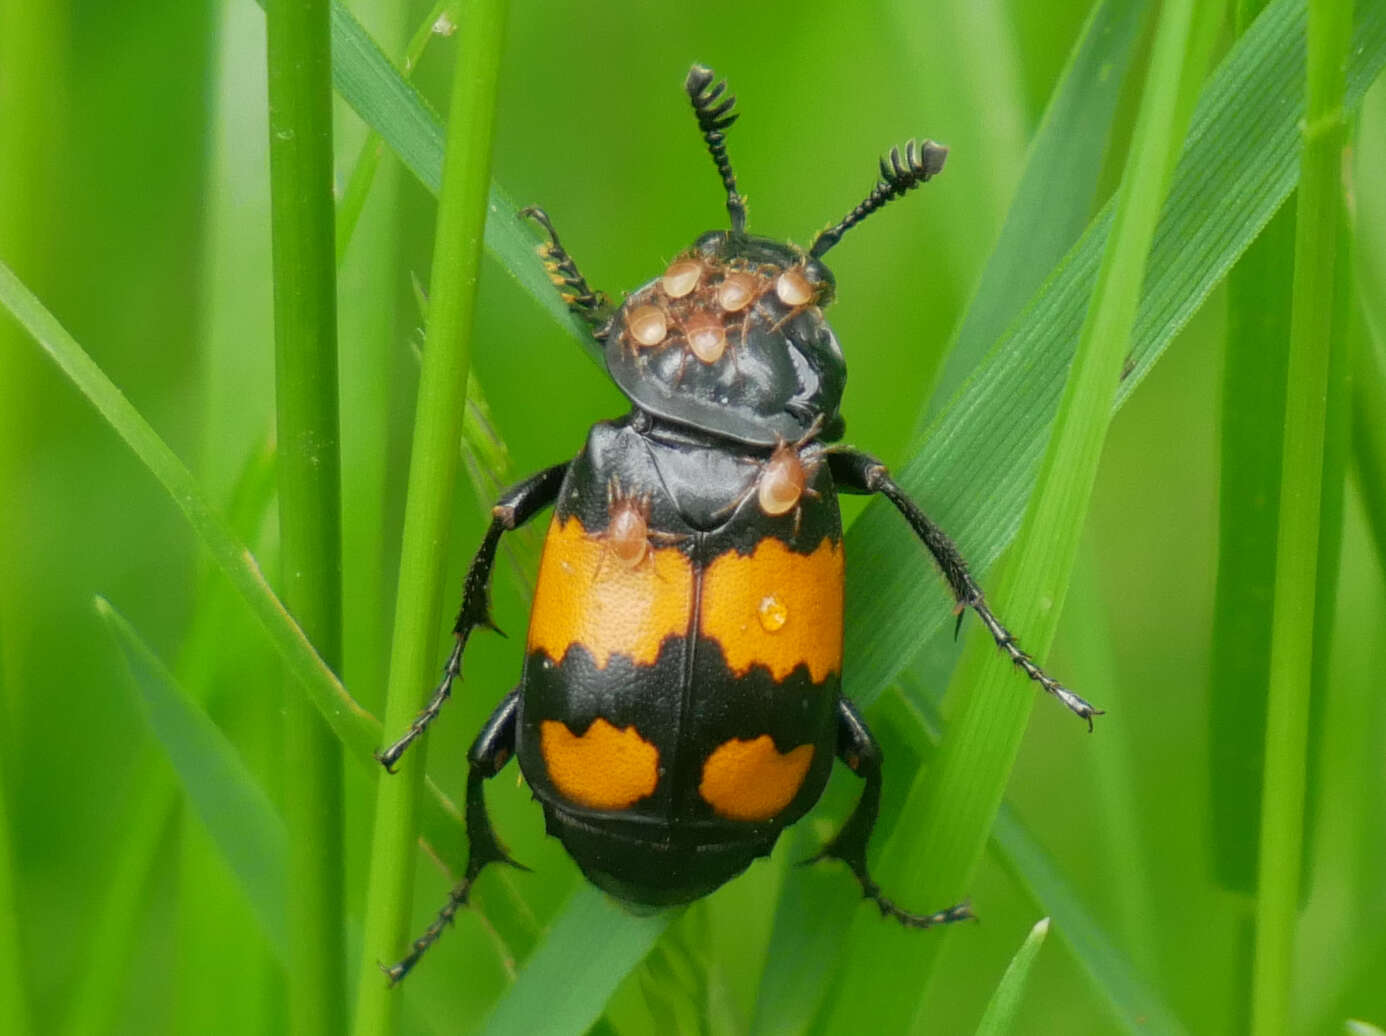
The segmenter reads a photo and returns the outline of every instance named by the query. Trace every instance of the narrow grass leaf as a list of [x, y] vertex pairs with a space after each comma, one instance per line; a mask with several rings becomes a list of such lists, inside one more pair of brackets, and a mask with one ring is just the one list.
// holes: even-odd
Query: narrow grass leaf
[[486, 1021], [483, 1031], [488, 1034], [526, 1033], [541, 1036], [577, 1036], [588, 1031], [601, 1014], [608, 999], [627, 974], [646, 957], [675, 915], [667, 910], [640, 918], [594, 887], [583, 882], [566, 905], [547, 935]]
[[[1179, 112], [1181, 77], [1202, 72], [1184, 69], [1190, 39], [1200, 39], [1217, 9], [1204, 8], [1206, 22], [1195, 30], [1192, 0], [1169, 0], [1162, 9], [1141, 105], [1089, 311], [1020, 536], [1021, 547], [992, 597], [994, 608], [1017, 629], [1025, 630], [1033, 649], [1043, 656], [1056, 628], [1077, 549], [1135, 316], [1164, 188], [1182, 135]], [[916, 909], [934, 910], [965, 897], [1004, 791], [1036, 695], [1016, 692], [1014, 667], [981, 627], [973, 629], [965, 662], [955, 673], [953, 686], [970, 687], [967, 699], [927, 776], [916, 776], [901, 823], [882, 857], [881, 881], [910, 903], [939, 904]], [[900, 1031], [912, 1015], [914, 1029], [922, 1025], [924, 1004], [913, 992], [927, 983], [949, 934], [946, 929], [923, 941], [906, 929], [880, 931], [861, 915], [852, 933], [854, 949], [877, 941], [891, 965], [873, 970], [862, 953], [849, 952], [846, 979], [839, 990], [835, 1024], [854, 1018], [882, 1031]]]
[[[1034, 292], [1042, 278], [1081, 233], [1094, 206], [1096, 188], [1118, 94], [1136, 50], [1135, 42], [1149, 4], [1130, 0], [1105, 0], [1095, 5], [1074, 47], [1030, 148], [1024, 172], [1002, 230], [948, 358], [936, 398], [945, 393], [951, 380], [961, 380]], [[776, 909], [772, 946], [761, 981], [753, 1032], [789, 1032], [801, 1030], [815, 1014], [827, 988], [825, 981], [839, 963], [835, 946], [826, 945], [809, 954], [795, 949], [824, 931], [840, 931], [855, 910], [855, 900], [842, 898], [842, 886], [820, 868], [792, 868], [785, 878], [785, 893]], [[888, 829], [887, 817], [882, 816], [881, 830]]]
[[[405, 80], [376, 43], [339, 0], [334, 0], [332, 10], [333, 76], [339, 94], [378, 133], [422, 184], [436, 195], [441, 190], [445, 134], [440, 119], [417, 90]], [[504, 271], [597, 362], [602, 362], [590, 334], [565, 307], [534, 255], [537, 240], [517, 216], [521, 207], [498, 184], [490, 184], [484, 243]]]
[[1326, 404], [1334, 350], [1342, 348], [1343, 332], [1332, 325], [1339, 212], [1341, 155], [1345, 135], [1343, 59], [1350, 42], [1351, 10], [1333, 0], [1311, 0], [1308, 40], [1307, 106], [1297, 207], [1293, 307], [1285, 406], [1283, 471], [1280, 501], [1259, 861], [1255, 951], [1252, 996], [1252, 1032], [1262, 1036], [1289, 1031], [1295, 936], [1300, 890], [1308, 742], [1325, 451]]
[[[1202, 92], [1156, 231], [1131, 340], [1126, 373], [1112, 408], [1119, 408], [1293, 189], [1297, 180], [1298, 124], [1303, 112], [1304, 12], [1302, 0], [1274, 0], [1231, 50]], [[1110, 203], [939, 416], [896, 476], [953, 538], [976, 571], [984, 571], [1013, 537], [1032, 487], [1111, 224]], [[846, 654], [854, 664], [844, 675], [853, 700], [870, 703], [951, 614], [934, 574], [902, 521], [889, 507], [875, 501], [848, 533]], [[1347, 67], [1346, 109], [1353, 110], [1386, 62], [1386, 4], [1362, 4]]]
[[[338, 263], [342, 261], [355, 231], [385, 150], [380, 132], [371, 127], [362, 143], [342, 191], [336, 214], [336, 248]], [[437, 0], [411, 38], [405, 50], [402, 78], [406, 81], [422, 56], [427, 45], [437, 34], [437, 28], [451, 0]], [[344, 8], [336, 7], [333, 16], [341, 23], [338, 33], [345, 47], [348, 43], [359, 50], [374, 44], [373, 40], [361, 41], [364, 30]], [[352, 62], [355, 68], [360, 62]]]
[[[381, 723], [354, 700], [321, 659], [264, 578], [252, 553], [232, 534], [181, 461], [58, 321], [4, 264], [0, 262], [0, 301], [158, 480], [183, 513], [193, 531], [201, 538], [213, 559], [268, 634], [269, 639], [347, 749], [349, 757], [373, 775], [380, 769], [373, 756], [382, 743]], [[462, 817], [456, 807], [430, 782], [420, 821], [423, 834], [448, 865], [459, 870], [466, 853]]]
[[287, 833], [274, 808], [232, 746], [200, 708], [195, 705], [132, 626], [106, 601], [98, 596], [95, 606], [120, 647], [150, 726], [177, 773], [189, 801], [237, 877], [272, 947], [282, 962], [287, 956]]
[[[1376, 548], [1376, 553], [1386, 577], [1386, 363], [1381, 356], [1386, 344], [1386, 334], [1376, 330], [1355, 352], [1353, 378], [1352, 446], [1354, 470]], [[1378, 326], [1386, 330], [1385, 324]]]
[[[1352, 464], [1380, 564], [1386, 577], [1386, 236], [1380, 229], [1386, 225], [1386, 204], [1374, 194], [1354, 188], [1350, 195], [1356, 258], [1357, 294], [1367, 335], [1352, 357], [1353, 406], [1352, 425]], [[1364, 134], [1357, 144], [1357, 180], [1365, 182], [1380, 165], [1383, 149], [1377, 136]]]
[[[1006, 803], [1002, 804], [993, 825], [988, 848], [991, 854], [1044, 913], [1056, 922], [1056, 938], [1066, 946], [1083, 972], [1090, 977], [1092, 991], [1104, 1000], [1123, 1030], [1137, 1036], [1152, 1032], [1181, 1036], [1189, 1031], [1108, 931], [1091, 912], [1080, 890], [1074, 886], [1036, 836]], [[901, 705], [888, 712], [899, 742], [913, 746], [934, 746], [939, 740], [942, 723], [935, 711], [929, 710], [913, 697], [895, 693], [883, 701]]]
[[1149, 5], [1148, 0], [1104, 0], [1094, 5], [1030, 145], [1023, 172], [997, 240], [953, 342], [917, 434], [924, 434], [925, 424], [951, 398], [1085, 229], [1092, 210], [1117, 105]]
[[1275, 217], [1229, 277], [1227, 342], [1221, 402], [1218, 566], [1213, 625], [1208, 722], [1210, 747], [1214, 861], [1219, 881], [1228, 888], [1247, 893], [1254, 891], [1265, 720], [1265, 691], [1269, 668], [1270, 627], [1282, 445], [1281, 436], [1290, 315], [1289, 308], [1294, 229], [1293, 210], [1288, 206]]
[[18, 935], [19, 900], [15, 893], [14, 873], [11, 862], [10, 833], [3, 776], [0, 771], [0, 1031], [22, 1036], [30, 1031], [26, 991], [20, 978], [27, 973]]
[[1051, 921], [1046, 917], [1035, 924], [1007, 968], [990, 1000], [976, 1031], [979, 1036], [1002, 1036], [1013, 1031], [1026, 985], [1034, 962], [1049, 932]]

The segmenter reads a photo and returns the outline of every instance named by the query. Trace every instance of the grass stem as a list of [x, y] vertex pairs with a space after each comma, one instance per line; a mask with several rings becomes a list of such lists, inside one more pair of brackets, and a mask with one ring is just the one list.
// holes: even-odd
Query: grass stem
[[1352, 7], [1329, 0], [1310, 0], [1308, 30], [1307, 97], [1296, 226], [1295, 261], [1272, 630], [1251, 1005], [1252, 1033], [1270, 1036], [1289, 1031], [1293, 953], [1300, 889], [1308, 738], [1328, 386], [1333, 349], [1340, 348], [1341, 329], [1333, 329], [1334, 277], [1340, 203], [1340, 167], [1344, 133], [1344, 64], [1351, 28]]
[[[445, 558], [459, 456], [474, 309], [485, 222], [495, 97], [507, 4], [504, 0], [472, 0], [462, 6], [459, 29], [460, 50], [454, 75], [429, 298], [429, 318], [421, 373], [406, 504], [385, 719], [387, 731], [402, 731], [420, 708], [439, 660], [436, 651]], [[403, 759], [398, 775], [381, 774], [378, 789], [364, 932], [364, 961], [354, 1023], [357, 1036], [386, 1036], [395, 1030], [400, 1000], [374, 972], [377, 961], [399, 957], [407, 945], [416, 850], [418, 794], [424, 774], [425, 750], [421, 742]]]
[[[1073, 565], [1124, 360], [1127, 355], [1152, 237], [1191, 105], [1179, 103], [1195, 15], [1192, 0], [1169, 0], [1163, 5], [1140, 110], [1116, 203], [1112, 228], [1036, 486], [1019, 533], [1015, 559], [993, 596], [996, 610], [1042, 657], [1054, 634]], [[965, 899], [1003, 794], [1035, 697], [978, 627], [951, 686], [968, 688], [961, 716], [949, 727], [934, 765], [912, 785], [902, 822], [882, 855], [881, 882], [913, 910], [936, 910]], [[850, 965], [829, 1027], [858, 1023], [877, 1031], [919, 1030], [931, 999], [917, 997], [936, 967], [948, 930], [919, 939], [917, 933], [871, 926], [871, 939], [889, 939], [897, 965], [882, 969], [878, 950], [870, 974]], [[852, 937], [864, 938], [868, 924], [860, 918]]]
[[[332, 186], [331, 58], [328, 0], [272, 0], [267, 7], [271, 197], [274, 291], [279, 502], [284, 600], [329, 667], [341, 667], [341, 524], [334, 225]], [[284, 713], [285, 811], [290, 830], [289, 877], [289, 1013], [291, 1030], [299, 1034], [337, 1034], [345, 1029], [345, 958], [343, 912], [343, 806], [340, 744], [312, 705], [290, 692]]]

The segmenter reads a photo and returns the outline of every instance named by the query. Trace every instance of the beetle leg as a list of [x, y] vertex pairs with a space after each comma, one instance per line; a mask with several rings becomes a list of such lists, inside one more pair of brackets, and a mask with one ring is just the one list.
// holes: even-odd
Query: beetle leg
[[519, 216], [533, 219], [548, 233], [550, 240], [540, 247], [539, 251], [551, 280], [558, 288], [567, 307], [591, 326], [597, 339], [604, 339], [612, 311], [610, 299], [606, 295], [591, 288], [562, 244], [546, 212], [536, 205], [521, 209]]
[[974, 916], [966, 902], [931, 914], [917, 914], [904, 910], [882, 895], [879, 887], [870, 876], [866, 862], [867, 846], [878, 815], [882, 783], [881, 770], [883, 759], [881, 749], [854, 706], [846, 698], [840, 698], [838, 705], [838, 733], [837, 756], [866, 783], [857, 805], [838, 833], [811, 862], [827, 857], [841, 860], [849, 866], [861, 886], [864, 897], [872, 901], [884, 916], [891, 917], [908, 927], [923, 928], [969, 919]]
[[555, 500], [568, 467], [567, 462], [544, 470], [506, 491], [492, 509], [492, 522], [469, 568], [464, 585], [463, 599], [454, 627], [455, 642], [444, 668], [442, 678], [425, 707], [402, 737], [377, 754], [376, 758], [390, 771], [412, 742], [418, 738], [438, 714], [451, 693], [452, 685], [460, 673], [463, 650], [473, 630], [482, 627], [501, 632], [489, 614], [489, 584], [497, 547], [502, 534], [517, 528]]
[[449, 894], [447, 902], [423, 934], [412, 943], [410, 951], [403, 959], [388, 967], [382, 966], [392, 986], [402, 980], [454, 919], [457, 913], [468, 901], [472, 886], [484, 867], [492, 863], [505, 863], [523, 870], [528, 869], [510, 857], [496, 835], [487, 812], [482, 783], [500, 772], [514, 753], [520, 690], [515, 688], [505, 697], [477, 736], [468, 754], [470, 767], [466, 795], [466, 823], [469, 845], [468, 861], [463, 879]]
[[[835, 449], [828, 452], [830, 470], [835, 482], [845, 491], [883, 495], [900, 511], [933, 557], [956, 598], [959, 608], [973, 609], [999, 647], [1007, 653], [1013, 663], [1079, 717], [1086, 720], [1091, 731], [1093, 717], [1104, 713], [1047, 674], [1018, 644], [1015, 638], [990, 610], [979, 587], [971, 577], [965, 561], [951, 540], [905, 493], [880, 462], [866, 454], [851, 449]], [[957, 618], [960, 625], [962, 614], [961, 609]]]

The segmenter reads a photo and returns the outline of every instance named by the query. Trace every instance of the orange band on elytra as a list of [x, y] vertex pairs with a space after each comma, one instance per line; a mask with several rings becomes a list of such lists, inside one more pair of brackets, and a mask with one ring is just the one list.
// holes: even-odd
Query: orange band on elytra
[[613, 655], [623, 655], [644, 666], [653, 663], [666, 636], [686, 634], [691, 623], [693, 570], [688, 558], [676, 548], [651, 549], [646, 558], [631, 568], [619, 562], [599, 535], [589, 534], [574, 516], [565, 521], [553, 520], [545, 543], [531, 615], [528, 642], [530, 651], [542, 650], [555, 661], [561, 661], [571, 645], [580, 644], [590, 652], [598, 668], [604, 668]]
[[706, 570], [701, 600], [700, 633], [720, 643], [730, 670], [741, 676], [754, 664], [766, 665], [775, 680], [783, 680], [797, 665], [806, 664], [813, 682], [821, 682], [829, 673], [841, 671], [843, 624], [843, 589], [844, 567], [842, 547], [825, 538], [814, 552], [806, 555], [793, 552], [780, 539], [765, 537], [749, 557], [730, 552], [718, 556]]

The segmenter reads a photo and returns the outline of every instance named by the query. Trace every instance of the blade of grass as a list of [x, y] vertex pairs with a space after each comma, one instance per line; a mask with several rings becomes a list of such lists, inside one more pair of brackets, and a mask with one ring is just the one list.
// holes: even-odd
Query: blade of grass
[[581, 883], [537, 949], [485, 1022], [482, 1032], [496, 1036], [515, 1033], [581, 1036], [601, 1016], [605, 1003], [626, 975], [646, 957], [677, 912], [667, 910], [639, 918], [592, 885]]
[[[381, 724], [352, 698], [315, 651], [264, 578], [253, 555], [234, 536], [177, 457], [82, 348], [4, 264], [0, 262], [0, 302], [10, 312], [161, 483], [268, 636], [277, 651], [359, 766], [374, 774], [379, 769], [373, 754], [382, 742]], [[423, 832], [439, 856], [457, 870], [466, 856], [461, 813], [430, 781], [422, 817]]]
[[1000, 1036], [1013, 1031], [1030, 971], [1050, 929], [1050, 919], [1046, 917], [1035, 924], [1008, 966], [989, 1003], [977, 1029], [978, 1036]]
[[[338, 204], [336, 218], [336, 240], [337, 258], [340, 265], [352, 238], [385, 151], [385, 144], [380, 133], [371, 127], [362, 143], [347, 179]], [[452, 20], [445, 17], [445, 11], [457, 0], [437, 0], [406, 45], [401, 78], [407, 80], [423, 54], [429, 42], [439, 33], [452, 31]], [[364, 33], [358, 23], [355, 27]]]
[[1230, 889], [1249, 894], [1254, 892], [1265, 724], [1265, 697], [1269, 668], [1270, 627], [1282, 445], [1280, 431], [1284, 400], [1290, 312], [1289, 308], [1294, 232], [1294, 210], [1287, 205], [1271, 222], [1229, 276], [1229, 312], [1221, 407], [1218, 559], [1209, 683], [1209, 726], [1214, 862], [1219, 881]]
[[[1052, 639], [1060, 615], [1137, 310], [1144, 273], [1166, 185], [1183, 133], [1179, 101], [1182, 78], [1201, 76], [1202, 68], [1185, 69], [1191, 39], [1202, 40], [1206, 26], [1195, 26], [1192, 0], [1167, 0], [1163, 5], [1140, 109], [1093, 298], [1021, 533], [1015, 560], [1000, 580], [994, 599], [996, 607], [1042, 656]], [[881, 858], [881, 883], [906, 903], [947, 905], [964, 898], [982, 853], [1035, 698], [1017, 686], [1013, 667], [976, 626], [952, 686], [969, 688], [967, 700], [927, 776], [914, 779], [902, 822]], [[883, 928], [863, 910], [853, 928], [852, 947], [876, 943], [874, 955], [848, 953], [847, 977], [839, 988], [834, 1024], [857, 1023], [878, 1031], [902, 1031], [911, 1019], [918, 1030], [927, 999], [919, 997], [949, 936], [946, 929], [923, 940], [907, 929]]]
[[[274, 0], [267, 7], [267, 46], [280, 536], [285, 603], [329, 667], [341, 666], [341, 491], [336, 312], [329, 0]], [[346, 1027], [346, 993], [343, 900], [343, 801], [340, 745], [310, 702], [290, 693], [284, 711], [284, 797], [289, 831], [289, 880], [296, 893], [288, 901], [290, 1027], [296, 1034], [334, 1036]]]
[[1287, 1031], [1290, 1019], [1293, 948], [1300, 890], [1306, 756], [1315, 628], [1315, 611], [1325, 439], [1325, 410], [1332, 351], [1342, 346], [1332, 326], [1340, 167], [1345, 125], [1343, 59], [1349, 45], [1351, 10], [1342, 4], [1311, 0], [1308, 31], [1307, 102], [1296, 225], [1294, 293], [1285, 410], [1283, 478], [1280, 501], [1258, 882], [1257, 921], [1252, 995], [1252, 1031], [1262, 1036]]
[[219, 729], [190, 700], [136, 631], [105, 598], [97, 597], [94, 605], [111, 632], [124, 657], [146, 719], [165, 750], [194, 809], [237, 877], [259, 922], [281, 963], [289, 960], [287, 860], [289, 848], [288, 832], [271, 802]]
[[18, 928], [19, 912], [11, 860], [10, 831], [6, 801], [6, 782], [0, 769], [0, 1031], [22, 1036], [30, 1031], [26, 992], [21, 977], [28, 973], [20, 944]]
[[[1179, 1036], [1189, 1031], [1095, 916], [1081, 895], [1033, 833], [1007, 804], [1002, 804], [991, 832], [989, 852], [1043, 912], [1056, 922], [1056, 938], [1063, 943], [1091, 982], [1093, 990], [1105, 1000], [1115, 1019], [1133, 1036], [1151, 1032]], [[883, 713], [901, 745], [923, 747], [923, 759], [904, 759], [907, 769], [930, 765], [943, 725], [936, 712], [915, 697], [897, 692], [882, 700], [882, 706], [895, 705]]]
[[[332, 11], [334, 78], [338, 92], [368, 125], [377, 131], [410, 171], [434, 194], [440, 193], [443, 173], [444, 134], [441, 122], [421, 95], [402, 77], [382, 51], [339, 0], [334, 0]], [[560, 326], [566, 329], [594, 362], [603, 362], [592, 337], [562, 303], [533, 254], [538, 239], [515, 217], [521, 207], [497, 184], [489, 184], [485, 244], [505, 272]], [[463, 48], [470, 48], [464, 33], [458, 33]]]
[[1386, 335], [1379, 326], [1354, 354], [1352, 430], [1354, 471], [1376, 547], [1376, 553], [1386, 577], [1386, 365], [1381, 354]]
[[[1289, 331], [1290, 274], [1293, 254], [1293, 208], [1284, 206], [1247, 251], [1228, 277], [1228, 320], [1221, 406], [1218, 553], [1210, 674], [1209, 727], [1214, 863], [1221, 884], [1243, 893], [1254, 894], [1270, 628], [1281, 447], [1278, 424], [1283, 405]], [[1236, 34], [1244, 34], [1265, 5], [1264, 0], [1238, 0], [1234, 6]]]
[[[1357, 293], [1367, 334], [1363, 347], [1356, 350], [1352, 358], [1353, 374], [1353, 465], [1379, 561], [1386, 577], [1386, 238], [1379, 229], [1386, 220], [1386, 208], [1375, 193], [1357, 191], [1355, 187], [1348, 195], [1356, 245]], [[1357, 180], [1366, 180], [1379, 165], [1382, 150], [1379, 140], [1365, 134], [1356, 150]]]
[[1043, 283], [1045, 278], [1084, 231], [1092, 210], [1113, 117], [1149, 4], [1146, 0], [1105, 0], [1094, 5], [1030, 145], [1023, 172], [1001, 230], [957, 332], [915, 435], [924, 434], [928, 422], [950, 399]]
[[[445, 550], [455, 484], [486, 203], [498, 65], [508, 6], [505, 0], [476, 0], [463, 8], [459, 29], [464, 51], [457, 56], [449, 115], [450, 133], [437, 223], [426, 343], [421, 374], [402, 541], [395, 627], [387, 689], [386, 719], [389, 729], [403, 731], [422, 705], [433, 667], [442, 596]], [[353, 1027], [360, 1036], [394, 1032], [401, 998], [392, 994], [383, 980], [371, 980], [376, 961], [397, 958], [408, 944], [418, 800], [425, 764], [425, 747], [418, 743], [397, 775], [380, 775], [364, 926], [366, 957]]]
[[[1135, 43], [1149, 4], [1118, 0], [1105, 0], [1094, 7], [1074, 47], [1031, 145], [1019, 189], [946, 363], [943, 379], [961, 378], [1027, 300], [1042, 277], [1079, 235], [1094, 205], [1094, 194], [1120, 86], [1136, 51]], [[760, 988], [753, 1031], [799, 1031], [813, 1018], [838, 959], [831, 944], [806, 954], [789, 951], [821, 933], [841, 930], [856, 904], [841, 895], [841, 887], [817, 868], [794, 868], [786, 877], [786, 895], [777, 906], [774, 927], [775, 948], [769, 953]], [[816, 850], [806, 845], [804, 857]]]
[[[1112, 407], [1117, 410], [1296, 185], [1297, 124], [1303, 110], [1303, 9], [1301, 0], [1274, 0], [1232, 49], [1203, 90], [1157, 230], [1132, 338], [1129, 369]], [[1109, 204], [937, 420], [895, 477], [954, 539], [977, 573], [985, 571], [1014, 535], [1038, 465], [1112, 220]], [[951, 615], [933, 572], [893, 509], [872, 502], [848, 534], [846, 655], [854, 664], [844, 675], [850, 697], [868, 705]], [[1348, 67], [1347, 108], [1354, 109], [1386, 61], [1386, 4], [1362, 5]]]

